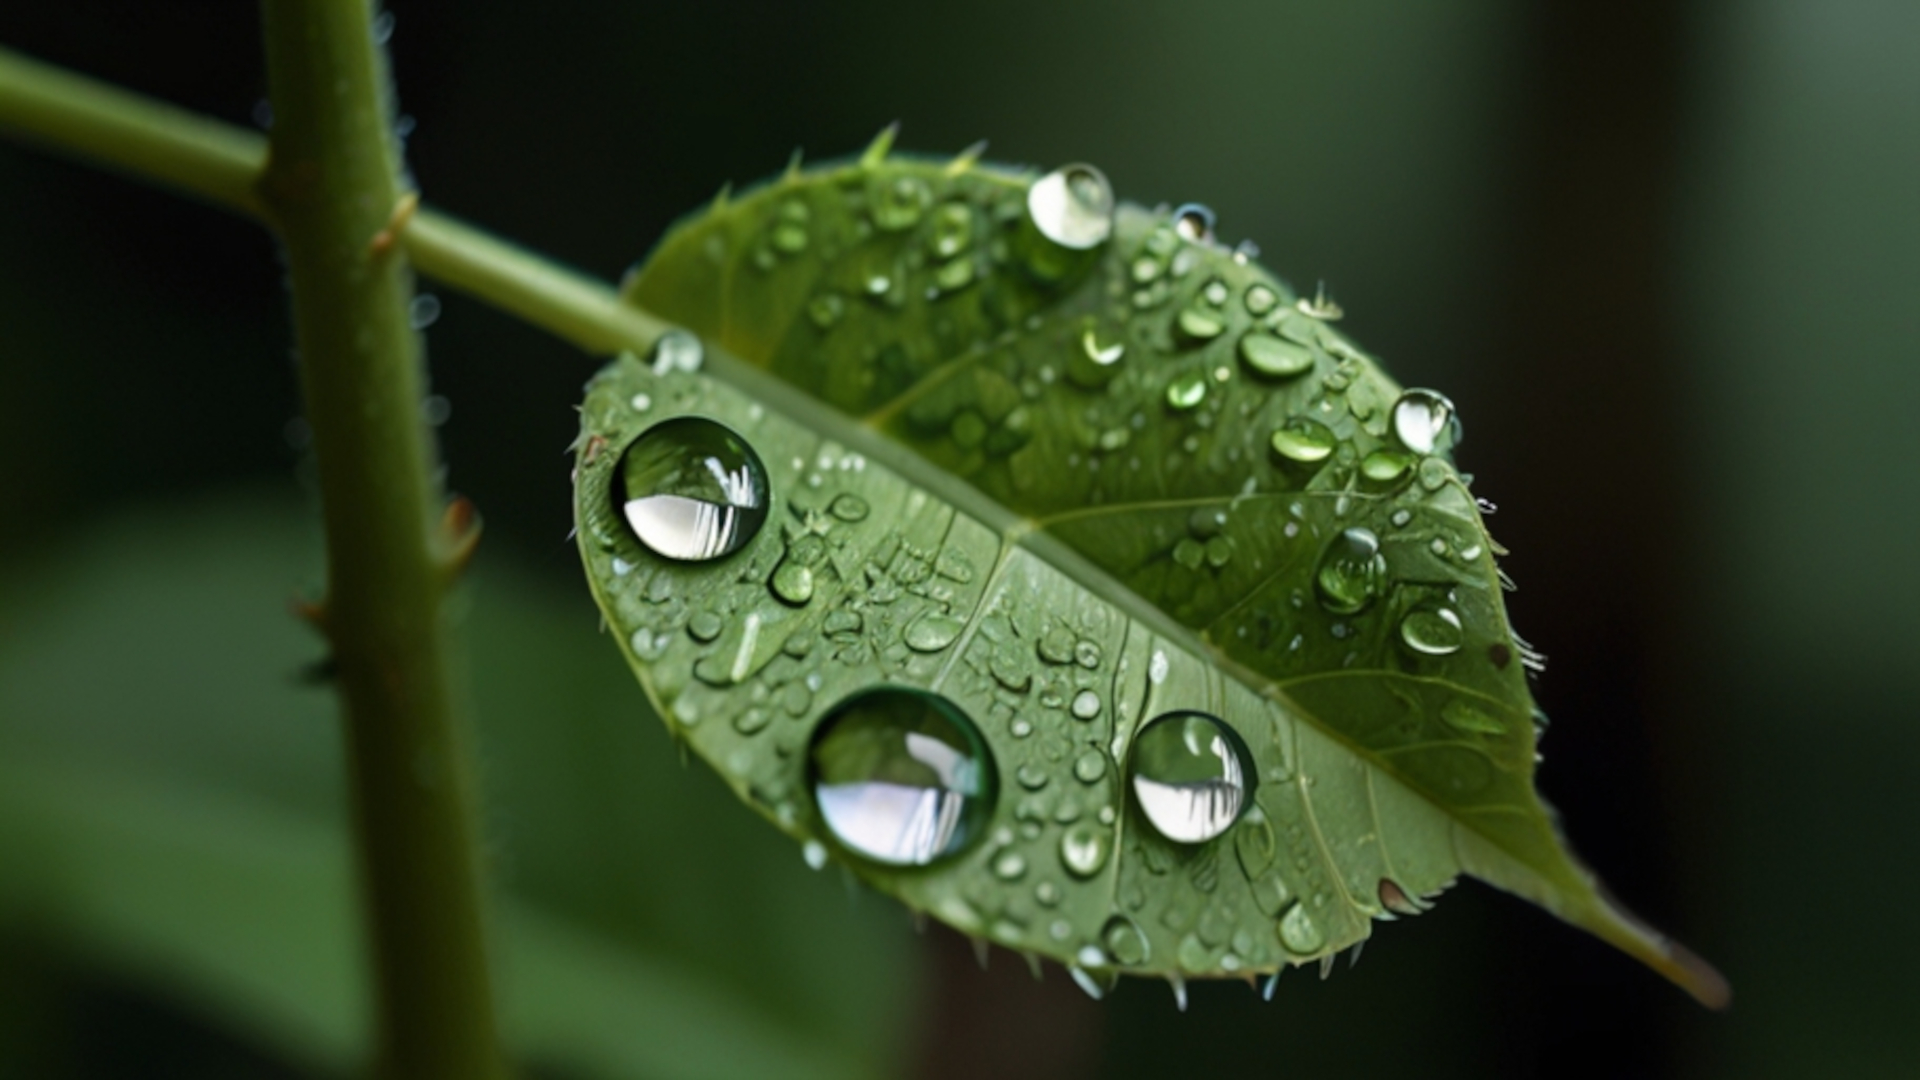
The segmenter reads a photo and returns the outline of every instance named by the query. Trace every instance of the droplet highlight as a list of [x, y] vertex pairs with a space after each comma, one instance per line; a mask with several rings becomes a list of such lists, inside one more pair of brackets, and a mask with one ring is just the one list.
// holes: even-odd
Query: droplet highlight
[[1030, 219], [1039, 232], [1055, 245], [1075, 250], [1089, 250], [1107, 240], [1113, 229], [1114, 197], [1110, 183], [1100, 170], [1088, 164], [1072, 164], [1046, 174], [1029, 187], [1027, 202]]
[[1322, 555], [1315, 576], [1315, 586], [1322, 605], [1331, 613], [1343, 615], [1356, 614], [1370, 606], [1384, 590], [1388, 579], [1388, 568], [1377, 537], [1370, 529], [1350, 528], [1336, 536]]

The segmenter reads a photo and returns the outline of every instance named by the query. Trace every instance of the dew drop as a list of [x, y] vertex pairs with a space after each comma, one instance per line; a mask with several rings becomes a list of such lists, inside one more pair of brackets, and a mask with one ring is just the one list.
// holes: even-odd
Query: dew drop
[[1186, 410], [1194, 408], [1204, 400], [1207, 390], [1207, 383], [1203, 373], [1191, 373], [1174, 379], [1168, 386], [1166, 392], [1166, 399], [1169, 406], [1177, 410]]
[[1097, 750], [1087, 750], [1076, 760], [1073, 768], [1075, 776], [1084, 783], [1092, 784], [1097, 782], [1105, 776], [1107, 761], [1106, 756]]
[[1076, 694], [1070, 705], [1070, 711], [1075, 718], [1081, 720], [1091, 720], [1096, 718], [1101, 711], [1102, 703], [1097, 693], [1090, 689], [1083, 689]]
[[1176, 320], [1178, 331], [1187, 339], [1198, 342], [1207, 341], [1219, 336], [1225, 330], [1225, 322], [1220, 313], [1200, 306], [1191, 306], [1182, 310]]
[[974, 725], [951, 703], [934, 695], [895, 686], [860, 692], [836, 705], [818, 727], [810, 752], [811, 783], [822, 817], [840, 844], [863, 856], [888, 865], [922, 866], [959, 851], [978, 838], [991, 818], [998, 781], [990, 752]]
[[1449, 655], [1460, 650], [1464, 636], [1464, 631], [1458, 614], [1448, 607], [1415, 608], [1407, 614], [1400, 624], [1400, 635], [1404, 644], [1416, 653], [1432, 656]]
[[1278, 305], [1278, 296], [1271, 288], [1261, 284], [1255, 284], [1248, 289], [1243, 300], [1249, 313], [1257, 317], [1266, 315]]
[[1180, 843], [1200, 843], [1221, 835], [1234, 823], [1246, 802], [1253, 774], [1248, 754], [1237, 735], [1220, 720], [1208, 714], [1184, 710], [1164, 714], [1147, 725], [1133, 742], [1129, 766], [1134, 792], [1145, 817], [1166, 837]]
[[1502, 734], [1505, 729], [1500, 722], [1464, 698], [1454, 698], [1442, 707], [1440, 715], [1444, 722], [1458, 730], [1471, 733], [1495, 735]]
[[809, 602], [813, 595], [815, 582], [811, 568], [788, 558], [782, 561], [773, 573], [770, 583], [771, 590], [783, 601], [794, 606], [802, 606]]
[[665, 558], [692, 562], [707, 561], [734, 553], [750, 543], [766, 520], [769, 502], [767, 474], [757, 455], [738, 435], [714, 421], [698, 417], [680, 417], [651, 427], [628, 447], [621, 464], [615, 496], [632, 531], [646, 547]]
[[1056, 245], [1075, 250], [1088, 250], [1107, 240], [1113, 230], [1114, 198], [1110, 182], [1096, 167], [1084, 164], [1072, 164], [1046, 174], [1029, 187], [1027, 199], [1028, 215], [1038, 231]]
[[909, 174], [898, 174], [877, 179], [871, 194], [871, 214], [874, 226], [882, 231], [895, 232], [910, 228], [919, 222], [931, 204], [933, 195], [925, 180]]
[[1096, 874], [1104, 865], [1107, 859], [1110, 841], [1107, 833], [1089, 824], [1080, 824], [1067, 829], [1060, 839], [1060, 855], [1063, 866], [1075, 877], [1084, 879]]
[[845, 301], [838, 293], [826, 292], [810, 300], [806, 308], [809, 318], [817, 328], [823, 331], [830, 329], [838, 323], [845, 313]]
[[696, 372], [701, 368], [704, 354], [703, 347], [699, 339], [692, 334], [681, 330], [672, 330], [662, 335], [655, 343], [650, 355], [652, 371], [657, 375], [666, 375], [677, 371]]
[[1324, 933], [1303, 904], [1297, 903], [1280, 919], [1277, 928], [1278, 936], [1283, 946], [1295, 955], [1309, 955], [1318, 950], [1324, 943]]
[[1388, 483], [1405, 475], [1412, 466], [1414, 459], [1412, 455], [1399, 451], [1382, 448], [1369, 453], [1361, 462], [1361, 472], [1368, 480], [1380, 483]]
[[1316, 589], [1323, 607], [1334, 614], [1349, 615], [1362, 611], [1376, 600], [1387, 584], [1388, 568], [1377, 537], [1371, 530], [1356, 527], [1344, 530], [1335, 537], [1321, 557], [1315, 577]]
[[828, 852], [824, 845], [815, 840], [807, 840], [802, 847], [803, 859], [808, 867], [817, 871], [824, 868], [828, 860]]
[[1123, 915], [1114, 915], [1105, 925], [1101, 933], [1101, 940], [1108, 955], [1117, 963], [1127, 965], [1138, 965], [1146, 962], [1150, 955], [1150, 945], [1145, 935], [1132, 919]]
[[1183, 239], [1197, 243], [1209, 243], [1213, 241], [1216, 218], [1214, 212], [1206, 206], [1198, 203], [1186, 203], [1174, 210], [1173, 220], [1175, 232]]
[[997, 857], [991, 865], [994, 875], [1004, 881], [1015, 881], [1024, 876], [1027, 868], [1025, 859], [1018, 852], [1006, 852]]
[[1460, 440], [1459, 423], [1451, 401], [1436, 391], [1416, 388], [1404, 391], [1392, 408], [1393, 429], [1400, 442], [1410, 451], [1423, 455], [1449, 449]]
[[870, 514], [870, 507], [866, 500], [859, 496], [849, 493], [844, 493], [835, 497], [829, 507], [829, 512], [839, 520], [851, 523], [865, 519]]
[[950, 259], [968, 249], [972, 245], [973, 215], [964, 203], [955, 201], [943, 204], [936, 212], [929, 244], [932, 254], [938, 259]]
[[410, 329], [423, 330], [433, 325], [439, 319], [442, 309], [441, 301], [435, 296], [427, 293], [416, 294], [410, 301], [408, 312]]
[[1311, 370], [1315, 362], [1313, 354], [1309, 349], [1261, 330], [1254, 330], [1243, 336], [1238, 347], [1240, 358], [1257, 374], [1273, 378], [1291, 378]]
[[1338, 440], [1332, 430], [1317, 421], [1303, 417], [1296, 417], [1274, 431], [1269, 442], [1272, 449], [1283, 458], [1305, 464], [1321, 462], [1333, 453]]

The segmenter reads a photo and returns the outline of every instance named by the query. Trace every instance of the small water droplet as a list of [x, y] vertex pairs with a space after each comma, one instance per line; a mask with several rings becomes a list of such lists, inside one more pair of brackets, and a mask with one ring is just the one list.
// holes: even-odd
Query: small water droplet
[[1324, 944], [1324, 933], [1303, 904], [1296, 903], [1279, 921], [1277, 931], [1280, 941], [1289, 951], [1299, 955], [1311, 955]]
[[413, 330], [423, 330], [433, 325], [440, 316], [442, 309], [441, 301], [433, 294], [421, 293], [413, 296], [409, 303], [409, 324]]
[[1197, 243], [1209, 243], [1213, 242], [1216, 219], [1214, 212], [1205, 205], [1197, 203], [1186, 203], [1174, 210], [1173, 218], [1174, 230], [1183, 239]]
[[816, 840], [808, 840], [802, 846], [803, 859], [808, 867], [817, 871], [823, 869], [828, 860], [828, 852], [824, 845]]
[[1016, 881], [1024, 875], [1027, 868], [1025, 860], [1018, 852], [1006, 852], [997, 857], [991, 865], [994, 875], [1005, 881]]
[[1396, 510], [1391, 516], [1390, 521], [1395, 528], [1402, 528], [1409, 524], [1412, 518], [1412, 514], [1410, 510], [1404, 508]]
[[630, 528], [645, 546], [665, 558], [695, 562], [715, 559], [739, 551], [755, 537], [767, 517], [769, 498], [767, 474], [757, 455], [742, 438], [714, 421], [699, 417], [680, 417], [651, 427], [627, 448], [617, 477], [615, 497]]
[[1198, 306], [1189, 306], [1181, 311], [1176, 320], [1177, 328], [1181, 335], [1192, 341], [1201, 342], [1210, 340], [1220, 335], [1225, 330], [1225, 322], [1220, 313]]
[[1081, 754], [1074, 764], [1074, 775], [1084, 783], [1096, 783], [1106, 775], [1107, 757], [1097, 750], [1088, 750]]
[[1382, 448], [1369, 453], [1361, 462], [1361, 473], [1366, 479], [1379, 483], [1388, 483], [1406, 474], [1412, 466], [1414, 459], [1412, 455], [1399, 451]]
[[1266, 315], [1278, 305], [1279, 298], [1271, 288], [1262, 284], [1255, 284], [1248, 289], [1243, 300], [1249, 313], [1257, 317]]
[[1415, 388], [1404, 391], [1392, 408], [1393, 429], [1400, 442], [1414, 453], [1423, 455], [1449, 449], [1459, 441], [1459, 425], [1453, 405], [1446, 397], [1432, 390]]
[[772, 575], [770, 582], [771, 590], [783, 601], [794, 606], [802, 606], [809, 602], [814, 592], [814, 576], [811, 568], [789, 558], [781, 562]]
[[1325, 425], [1306, 417], [1295, 417], [1273, 432], [1270, 441], [1271, 448], [1283, 458], [1305, 464], [1320, 463], [1332, 454], [1337, 444], [1337, 439], [1333, 431]]
[[839, 842], [862, 856], [891, 865], [925, 865], [960, 850], [979, 837], [992, 815], [996, 784], [995, 770], [989, 750], [972, 723], [953, 704], [935, 695], [896, 687], [884, 687], [860, 692], [834, 707], [818, 728], [810, 753], [812, 788], [823, 819]]
[[1092, 249], [1107, 240], [1113, 229], [1114, 198], [1110, 183], [1096, 167], [1084, 164], [1072, 164], [1046, 174], [1029, 187], [1027, 199], [1028, 214], [1033, 224], [1044, 237], [1059, 246], [1075, 250]]
[[1132, 919], [1123, 915], [1115, 915], [1108, 920], [1101, 933], [1101, 940], [1109, 957], [1116, 963], [1132, 966], [1145, 963], [1150, 955], [1150, 945], [1145, 935]]
[[908, 229], [919, 222], [932, 203], [932, 192], [925, 180], [910, 174], [895, 174], [877, 177], [870, 195], [870, 209], [874, 226], [882, 231], [893, 232]]
[[1070, 710], [1074, 717], [1081, 720], [1093, 720], [1100, 714], [1102, 704], [1098, 694], [1090, 689], [1083, 689], [1076, 694], [1071, 703]]
[[673, 330], [662, 335], [655, 343], [650, 355], [652, 371], [657, 375], [666, 375], [677, 371], [696, 372], [701, 369], [704, 353], [700, 339], [687, 331]]
[[818, 329], [825, 331], [836, 325], [844, 315], [846, 305], [844, 300], [838, 293], [825, 292], [809, 301], [807, 311], [809, 318]]
[[1315, 577], [1316, 590], [1323, 606], [1333, 614], [1350, 615], [1362, 611], [1377, 599], [1387, 584], [1388, 568], [1377, 537], [1371, 530], [1356, 527], [1344, 530], [1334, 538], [1321, 557]]
[[933, 255], [938, 259], [950, 259], [968, 249], [972, 245], [973, 214], [964, 202], [953, 201], [944, 204], [936, 211], [929, 243]]
[[1106, 862], [1110, 840], [1108, 834], [1089, 824], [1080, 824], [1067, 829], [1062, 835], [1060, 843], [1060, 856], [1063, 865], [1073, 876], [1084, 879], [1096, 874]]
[[1203, 401], [1207, 392], [1207, 384], [1204, 374], [1196, 372], [1181, 376], [1169, 383], [1166, 392], [1166, 399], [1170, 407], [1179, 410], [1192, 409]]
[[1465, 636], [1458, 614], [1445, 606], [1411, 610], [1400, 623], [1400, 634], [1403, 642], [1412, 650], [1423, 655], [1438, 656], [1450, 655], [1460, 649]]
[[1166, 837], [1180, 843], [1200, 843], [1221, 835], [1235, 822], [1247, 800], [1253, 774], [1247, 752], [1236, 734], [1217, 718], [1202, 712], [1181, 710], [1164, 714], [1147, 725], [1133, 741], [1128, 769], [1139, 806], [1150, 822]]
[[1444, 722], [1459, 730], [1472, 733], [1496, 735], [1504, 733], [1505, 727], [1497, 720], [1464, 698], [1454, 698], [1441, 708], [1441, 717]]
[[1243, 361], [1257, 374], [1273, 378], [1291, 378], [1311, 370], [1315, 363], [1314, 355], [1309, 349], [1261, 330], [1254, 330], [1241, 337], [1238, 350]]
[[1156, 649], [1150, 659], [1148, 674], [1150, 683], [1157, 685], [1164, 683], [1170, 671], [1170, 663], [1166, 653], [1162, 650]]
[[870, 507], [866, 500], [859, 496], [849, 493], [844, 493], [835, 497], [829, 507], [829, 512], [838, 519], [851, 523], [865, 519], [870, 514]]

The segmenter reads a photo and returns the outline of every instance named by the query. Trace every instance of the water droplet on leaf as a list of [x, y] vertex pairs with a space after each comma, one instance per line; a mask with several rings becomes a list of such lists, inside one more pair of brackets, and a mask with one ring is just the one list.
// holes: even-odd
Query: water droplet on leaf
[[1336, 536], [1322, 555], [1315, 577], [1316, 590], [1323, 606], [1332, 613], [1346, 615], [1358, 613], [1370, 605], [1380, 594], [1387, 582], [1388, 570], [1385, 558], [1380, 552], [1378, 537], [1366, 528], [1349, 528]]
[[1233, 731], [1215, 717], [1194, 711], [1175, 711], [1155, 719], [1134, 739], [1128, 768], [1139, 806], [1150, 822], [1167, 838], [1183, 843], [1200, 843], [1222, 834], [1234, 823], [1246, 802], [1253, 774], [1246, 751]]
[[925, 865], [962, 849], [979, 837], [991, 817], [997, 782], [991, 755], [974, 725], [943, 697], [890, 686], [855, 694], [835, 707], [820, 724], [810, 752], [812, 787], [823, 819], [838, 841], [861, 856], [890, 865]]
[[1113, 228], [1114, 198], [1110, 184], [1100, 170], [1085, 164], [1072, 164], [1050, 172], [1036, 181], [1028, 191], [1027, 204], [1030, 219], [1039, 232], [1055, 245], [1075, 250], [1085, 250], [1098, 246], [1108, 238]]
[[1423, 455], [1446, 450], [1459, 441], [1459, 427], [1454, 408], [1449, 399], [1435, 391], [1415, 388], [1406, 390], [1392, 408], [1393, 429], [1400, 442], [1414, 453]]
[[616, 493], [625, 520], [643, 545], [669, 559], [693, 562], [716, 559], [740, 550], [755, 537], [767, 517], [769, 498], [767, 474], [757, 455], [738, 435], [714, 421], [698, 417], [681, 417], [651, 427], [629, 446], [621, 463]]

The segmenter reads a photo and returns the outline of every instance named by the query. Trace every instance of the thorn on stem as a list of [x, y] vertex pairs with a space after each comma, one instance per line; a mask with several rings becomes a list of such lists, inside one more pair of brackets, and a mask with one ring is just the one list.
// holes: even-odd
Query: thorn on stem
[[373, 236], [369, 246], [369, 254], [376, 259], [383, 258], [393, 250], [418, 209], [420, 200], [417, 191], [408, 191], [398, 198], [385, 226]]
[[482, 531], [482, 525], [475, 504], [464, 496], [455, 495], [446, 505], [440, 527], [443, 569], [448, 581], [453, 581], [464, 573], [477, 547]]

